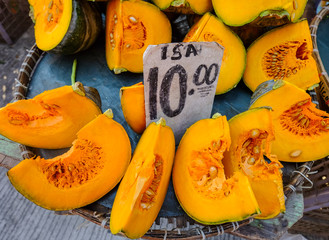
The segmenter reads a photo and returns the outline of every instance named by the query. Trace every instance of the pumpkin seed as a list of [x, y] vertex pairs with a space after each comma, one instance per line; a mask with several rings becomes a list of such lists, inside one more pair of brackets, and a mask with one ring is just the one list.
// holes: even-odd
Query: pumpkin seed
[[254, 157], [250, 157], [247, 161], [248, 164], [250, 165], [254, 165], [255, 163], [255, 158]]
[[298, 4], [297, 0], [294, 0], [293, 3], [293, 9], [296, 10], [297, 10], [298, 6]]
[[218, 171], [216, 167], [215, 166], [211, 166], [209, 169], [209, 174], [211, 179], [213, 179], [217, 177]]
[[131, 15], [131, 16], [128, 17], [129, 21], [132, 23], [136, 24], [138, 21], [135, 17]]
[[303, 150], [296, 150], [290, 153], [290, 157], [295, 158], [301, 155], [302, 151]]

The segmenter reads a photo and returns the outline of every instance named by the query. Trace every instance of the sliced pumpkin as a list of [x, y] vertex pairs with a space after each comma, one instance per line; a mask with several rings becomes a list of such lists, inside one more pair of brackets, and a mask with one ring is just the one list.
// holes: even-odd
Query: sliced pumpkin
[[118, 74], [122, 72], [127, 71], [139, 73], [143, 71], [143, 55], [148, 45], [154, 45], [171, 42], [171, 38], [172, 34], [171, 29], [171, 25], [165, 14], [156, 6], [147, 2], [135, 0], [128, 0], [124, 1], [118, 0], [111, 0], [108, 5], [106, 16], [106, 58], [108, 66], [114, 73]]
[[143, 236], [153, 224], [159, 212], [164, 200], [168, 188], [175, 151], [175, 142], [174, 135], [170, 127], [166, 126], [164, 119], [161, 118], [157, 123], [153, 122], [146, 128], [139, 141], [136, 148], [131, 162], [120, 185], [114, 201], [110, 219], [110, 228], [112, 233], [116, 234], [121, 231], [129, 238], [139, 238]]
[[46, 159], [39, 157], [24, 160], [8, 171], [8, 175], [9, 179], [15, 188], [25, 197], [41, 207], [52, 210], [67, 210], [81, 207], [92, 203], [100, 198], [110, 191], [119, 182], [128, 166], [131, 155], [131, 148], [129, 138], [123, 127], [112, 119], [113, 116], [111, 111], [107, 111], [86, 125], [77, 133], [77, 137], [69, 151], [52, 159]]
[[175, 158], [172, 178], [176, 196], [183, 209], [190, 217], [199, 222], [205, 224], [218, 224], [233, 221], [238, 221], [259, 214], [260, 210], [248, 179], [243, 173], [237, 172], [228, 176], [225, 172], [226, 165], [222, 162], [224, 152], [229, 149], [231, 142], [229, 126], [227, 122], [226, 117], [215, 114], [213, 118], [200, 120], [188, 128], [181, 140], [176, 153]]
[[[86, 124], [92, 120], [101, 113], [100, 107], [86, 96], [86, 90], [79, 81], [72, 86], [65, 86], [50, 90], [45, 91], [31, 99], [25, 100], [21, 100], [11, 103], [0, 109], [0, 134], [16, 142], [29, 146], [39, 148], [54, 149], [70, 147], [78, 131]], [[100, 99], [97, 89], [89, 88], [96, 97]]]
[[285, 0], [279, 1], [257, 0], [250, 1], [242, 0], [212, 0], [213, 7], [218, 17], [222, 19], [225, 24], [232, 26], [241, 26], [252, 22], [261, 26], [268, 25], [272, 26], [281, 25], [288, 22], [295, 22], [303, 15], [307, 0]]
[[183, 42], [204, 41], [209, 42], [214, 41], [218, 43], [224, 47], [224, 51], [223, 58], [221, 63], [221, 67], [216, 90], [216, 94], [222, 94], [227, 92], [236, 86], [241, 79], [246, 65], [246, 51], [244, 46], [242, 42], [238, 36], [224, 24], [221, 20], [210, 13], [206, 13], [196, 24], [194, 24], [186, 36]]
[[305, 90], [313, 87], [320, 82], [318, 74], [317, 65], [312, 55], [313, 49], [310, 32], [307, 20], [306, 19], [299, 22], [282, 26], [266, 33], [256, 40], [247, 50], [247, 65], [244, 74], [243, 79], [246, 85], [254, 92], [256, 88], [260, 83], [273, 79], [276, 80], [282, 79], [292, 83]]
[[[223, 162], [225, 167], [225, 172], [228, 176], [232, 176], [237, 172], [241, 172], [248, 176], [254, 193], [260, 208], [261, 214], [254, 218], [267, 219], [272, 218], [285, 211], [285, 206], [281, 168], [283, 167], [275, 155], [271, 154], [271, 143], [274, 138], [274, 131], [272, 121], [271, 110], [267, 108], [256, 108], [251, 110], [246, 111], [235, 116], [229, 120], [229, 125], [232, 143], [228, 152], [225, 153]], [[268, 157], [265, 160], [264, 156]]]
[[126, 87], [122, 87], [120, 90], [121, 107], [122, 107], [123, 114], [128, 125], [132, 128], [135, 133], [141, 134], [145, 130], [146, 126], [145, 106], [144, 93], [144, 86], [142, 82]]
[[152, 0], [161, 10], [166, 11], [179, 13], [186, 14], [197, 14], [201, 15], [207, 12], [212, 10], [212, 1], [210, 0]]
[[76, 53], [89, 48], [95, 41], [99, 35], [102, 23], [100, 14], [95, 6], [91, 3], [87, 1], [73, 0], [29, 0], [29, 3], [32, 9], [34, 21], [35, 21], [35, 38], [38, 48], [44, 51], [50, 51], [55, 53], [68, 54]]
[[310, 95], [303, 90], [285, 81], [271, 81], [263, 82], [254, 94], [250, 108], [254, 108], [262, 106], [270, 106], [273, 110], [273, 122], [275, 134], [275, 139], [272, 144], [272, 153], [276, 154], [281, 161], [294, 162], [305, 162], [320, 159], [329, 155], [328, 140], [329, 142], [329, 114], [324, 111], [317, 109], [314, 103], [312, 103]]

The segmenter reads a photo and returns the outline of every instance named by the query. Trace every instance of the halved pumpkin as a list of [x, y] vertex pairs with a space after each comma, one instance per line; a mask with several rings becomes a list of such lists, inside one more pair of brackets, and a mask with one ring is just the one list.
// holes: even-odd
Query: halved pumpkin
[[310, 95], [303, 90], [285, 81], [276, 81], [271, 80], [263, 83], [259, 87], [254, 93], [250, 108], [254, 108], [262, 106], [270, 106], [273, 110], [273, 122], [275, 134], [275, 139], [272, 144], [272, 153], [276, 154], [280, 161], [295, 162], [303, 162], [316, 160], [328, 156], [329, 152], [328, 144], [329, 140], [329, 114], [316, 108], [314, 103], [312, 103]]
[[100, 14], [95, 6], [91, 3], [87, 1], [73, 0], [28, 0], [32, 10], [35, 23], [35, 38], [38, 48], [44, 51], [50, 51], [55, 53], [68, 54], [73, 54], [88, 48], [96, 41], [101, 29], [102, 23]]
[[135, 133], [141, 134], [145, 130], [146, 126], [145, 108], [144, 91], [144, 86], [142, 82], [137, 83], [131, 86], [123, 87], [120, 90], [120, 95], [122, 111], [126, 121], [131, 128], [132, 128]]
[[216, 90], [216, 94], [222, 94], [227, 92], [236, 86], [241, 79], [246, 65], [246, 51], [244, 46], [242, 42], [238, 36], [218, 18], [208, 12], [196, 23], [192, 27], [186, 36], [183, 42], [204, 41], [209, 42], [214, 41], [218, 43], [224, 47], [224, 52], [222, 61]]
[[165, 14], [156, 6], [150, 3], [142, 1], [132, 0], [120, 1], [122, 0], [111, 0], [108, 4], [106, 16], [106, 59], [109, 68], [117, 74], [125, 71], [136, 72], [143, 72], [143, 55], [148, 45], [154, 45], [171, 42], [171, 38], [172, 34], [171, 29], [171, 25]]
[[69, 151], [52, 159], [46, 159], [39, 157], [24, 160], [8, 171], [8, 176], [10, 181], [17, 190], [28, 199], [41, 207], [52, 210], [67, 210], [81, 207], [94, 202], [106, 194], [119, 182], [128, 166], [131, 156], [131, 148], [129, 138], [123, 127], [112, 119], [113, 116], [111, 111], [107, 111], [86, 125], [77, 133], [77, 137]]
[[256, 40], [247, 50], [247, 65], [244, 74], [243, 79], [246, 85], [253, 91], [255, 91], [256, 87], [263, 82], [273, 79], [276, 80], [282, 79], [292, 83], [305, 90], [313, 87], [320, 82], [318, 74], [317, 65], [312, 55], [313, 49], [310, 32], [307, 20], [306, 19], [299, 22], [282, 26], [266, 33]]
[[[70, 147], [78, 131], [86, 124], [92, 120], [101, 113], [100, 106], [87, 97], [85, 89], [79, 81], [72, 86], [65, 86], [50, 90], [45, 91], [31, 99], [25, 100], [21, 100], [11, 103], [0, 109], [0, 134], [16, 142], [29, 146], [39, 148], [54, 149]], [[97, 89], [89, 88], [96, 97], [100, 98]]]
[[174, 135], [170, 127], [166, 126], [164, 119], [161, 118], [157, 123], [153, 122], [146, 129], [140, 139], [134, 152], [132, 160], [123, 179], [120, 184], [111, 210], [110, 225], [111, 232], [115, 234], [121, 231], [129, 238], [139, 238], [143, 236], [151, 226], [155, 220], [163, 203], [167, 190], [170, 178], [175, 151], [175, 142]]
[[241, 26], [251, 22], [262, 26], [267, 25], [274, 26], [281, 25], [288, 22], [296, 22], [303, 14], [307, 1], [308, 0], [284, 0], [280, 1], [258, 0], [249, 1], [245, 0], [212, 0], [213, 7], [218, 17], [222, 19], [225, 24], [232, 26]]
[[229, 125], [232, 143], [228, 152], [224, 154], [223, 164], [226, 168], [224, 169], [227, 176], [232, 176], [237, 172], [241, 172], [248, 176], [254, 193], [260, 208], [261, 214], [254, 218], [267, 219], [272, 218], [285, 211], [284, 194], [283, 189], [281, 168], [283, 167], [275, 155], [271, 154], [271, 143], [274, 138], [274, 131], [272, 121], [271, 110], [267, 108], [256, 108], [251, 110], [246, 111], [235, 116], [229, 120]]
[[245, 175], [240, 172], [233, 173], [229, 177], [225, 172], [226, 165], [222, 162], [224, 152], [229, 149], [231, 142], [229, 127], [225, 116], [215, 114], [212, 119], [206, 119], [200, 120], [188, 128], [181, 140], [176, 153], [175, 158], [172, 178], [176, 196], [183, 209], [190, 217], [199, 222], [205, 224], [218, 224], [233, 221], [238, 221], [260, 213], [260, 210], [248, 179]]
[[197, 14], [201, 15], [207, 12], [212, 10], [212, 1], [210, 0], [152, 0], [161, 10], [166, 11], [179, 13], [186, 14]]

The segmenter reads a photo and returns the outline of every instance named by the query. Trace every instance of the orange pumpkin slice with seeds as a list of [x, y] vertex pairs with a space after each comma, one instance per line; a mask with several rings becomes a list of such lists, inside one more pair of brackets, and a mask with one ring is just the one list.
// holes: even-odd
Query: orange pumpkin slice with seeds
[[69, 151], [52, 159], [45, 159], [39, 156], [34, 158], [24, 160], [8, 171], [8, 176], [10, 181], [17, 190], [25, 197], [41, 207], [52, 210], [68, 210], [81, 207], [94, 202], [102, 197], [116, 186], [115, 185], [119, 182], [128, 166], [131, 156], [131, 150], [130, 141], [124, 128], [118, 123], [112, 119], [113, 117], [112, 111], [109, 110], [102, 114], [86, 125], [77, 133], [77, 137]]
[[[253, 191], [260, 207], [261, 214], [254, 218], [267, 219], [272, 218], [285, 211], [285, 208], [281, 168], [283, 167], [275, 155], [271, 154], [271, 144], [274, 138], [274, 131], [272, 121], [271, 110], [268, 108], [257, 108], [240, 113], [229, 120], [229, 124], [232, 143], [228, 152], [225, 153], [223, 161], [225, 168], [225, 172], [227, 176], [231, 176], [237, 172], [241, 172], [248, 176]], [[268, 157], [265, 160], [264, 156]]]
[[70, 147], [78, 131], [86, 124], [92, 120], [101, 113], [100, 107], [88, 97], [90, 96], [97, 100], [100, 104], [100, 98], [96, 89], [92, 88], [84, 87], [80, 82], [76, 82], [73, 86], [65, 86], [45, 91], [31, 99], [21, 100], [11, 103], [0, 109], [0, 133], [10, 139], [19, 143], [29, 146], [39, 148], [54, 149]]
[[255, 91], [256, 87], [263, 82], [273, 79], [276, 80], [282, 79], [292, 83], [305, 90], [313, 87], [320, 82], [316, 63], [312, 55], [313, 49], [309, 28], [307, 20], [302, 20], [300, 22], [289, 24], [279, 28], [276, 28], [266, 33], [256, 40], [247, 50], [247, 65], [244, 74], [243, 79], [246, 85], [253, 91]]
[[276, 82], [272, 80], [262, 84], [254, 94], [250, 108], [265, 106], [270, 106], [273, 110], [273, 122], [275, 134], [275, 139], [272, 144], [272, 153], [276, 154], [280, 161], [295, 162], [303, 162], [316, 160], [328, 156], [329, 152], [328, 144], [329, 140], [329, 114], [316, 108], [314, 103], [312, 103], [310, 95], [303, 90], [287, 82], [281, 80]]
[[224, 152], [229, 149], [231, 142], [229, 127], [225, 116], [215, 114], [213, 118], [200, 120], [188, 128], [181, 140], [176, 153], [174, 164], [172, 179], [176, 196], [183, 209], [190, 217], [199, 222], [205, 224], [218, 224], [226, 222], [237, 221], [256, 215], [260, 213], [259, 208], [248, 178], [242, 172], [237, 172], [228, 176], [226, 173], [226, 164], [222, 162]]
[[132, 160], [123, 179], [120, 184], [114, 201], [110, 219], [110, 228], [112, 233], [116, 234], [121, 231], [129, 238], [139, 238], [143, 236], [152, 225], [158, 214], [163, 203], [167, 190], [171, 174], [175, 151], [175, 142], [174, 135], [170, 127], [166, 126], [164, 119], [161, 118], [158, 122], [149, 124], [140, 139], [134, 152]]
[[128, 0], [124, 1], [118, 0], [113, 0], [108, 3], [106, 18], [106, 58], [108, 66], [114, 73], [118, 74], [125, 71], [136, 72], [143, 72], [143, 55], [148, 45], [154, 45], [171, 42], [171, 25], [165, 14], [156, 6], [150, 3], [143, 1]]

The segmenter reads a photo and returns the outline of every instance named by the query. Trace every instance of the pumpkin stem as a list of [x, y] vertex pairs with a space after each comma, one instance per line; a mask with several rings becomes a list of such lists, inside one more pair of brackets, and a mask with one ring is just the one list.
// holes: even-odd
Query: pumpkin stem
[[215, 113], [212, 117], [212, 119], [216, 119], [220, 117], [221, 116], [223, 116], [219, 113]]
[[74, 92], [75, 92], [81, 96], [85, 96], [86, 94], [85, 95], [85, 90], [83, 84], [80, 82], [77, 82], [73, 83], [72, 87]]
[[113, 112], [110, 108], [108, 109], [104, 112], [104, 115], [111, 119], [113, 118]]
[[75, 83], [76, 79], [76, 71], [77, 63], [77, 59], [74, 59], [72, 67], [71, 80], [72, 87]]
[[284, 84], [285, 86], [285, 82], [281, 79], [277, 80], [276, 80], [273, 86], [273, 90], [277, 89], [283, 86]]
[[156, 123], [157, 125], [166, 126], [166, 120], [165, 119], [161, 117]]

